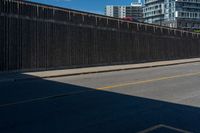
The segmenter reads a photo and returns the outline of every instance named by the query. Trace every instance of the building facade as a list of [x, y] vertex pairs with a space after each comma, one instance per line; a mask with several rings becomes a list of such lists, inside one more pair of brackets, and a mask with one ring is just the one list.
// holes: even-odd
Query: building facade
[[135, 19], [139, 21], [143, 21], [143, 15], [142, 4], [138, 2], [137, 3], [133, 2], [132, 4], [131, 2], [131, 5], [124, 6], [120, 6], [119, 4], [119, 6], [113, 5], [107, 5], [105, 9], [105, 15], [108, 16], [119, 18], [125, 18], [130, 17]]
[[187, 30], [200, 29], [200, 0], [145, 0], [143, 11], [144, 22], [162, 25], [165, 26], [176, 28]]
[[143, 11], [143, 14], [144, 22], [148, 23], [157, 24], [161, 25], [164, 19], [164, 0], [145, 0]]
[[200, 29], [200, 0], [164, 0], [165, 8], [165, 12], [164, 21], [163, 25], [171, 27], [183, 29], [187, 30], [191, 30]]

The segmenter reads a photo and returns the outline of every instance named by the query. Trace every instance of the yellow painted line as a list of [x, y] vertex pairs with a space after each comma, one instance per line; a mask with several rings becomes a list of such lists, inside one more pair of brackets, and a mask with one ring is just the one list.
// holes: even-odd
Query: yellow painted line
[[82, 90], [84, 91], [79, 91], [68, 93], [63, 93], [55, 95], [48, 96], [44, 97], [35, 98], [33, 99], [29, 99], [21, 101], [13, 102], [11, 103], [1, 104], [0, 107], [1, 108], [9, 106], [17, 105], [22, 104], [34, 102], [47, 100], [52, 99], [64, 97], [72, 95], [82, 94], [80, 93], [95, 91], [93, 90]]
[[159, 81], [172, 79], [184, 77], [188, 77], [198, 75], [200, 74], [200, 72], [196, 72], [194, 73], [190, 73], [177, 75], [165, 77], [161, 77], [152, 79], [139, 81], [126, 83], [119, 84], [110, 86], [100, 87], [102, 88], [97, 88], [97, 90], [103, 90], [115, 88], [126, 86], [134, 85], [143, 84], [154, 82]]

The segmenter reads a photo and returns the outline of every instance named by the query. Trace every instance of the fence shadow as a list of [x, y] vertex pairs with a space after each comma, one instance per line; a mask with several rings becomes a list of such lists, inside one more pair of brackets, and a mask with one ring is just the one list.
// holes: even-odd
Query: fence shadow
[[[120, 94], [116, 93], [97, 90], [90, 88], [68, 84], [42, 79], [38, 79], [36, 80], [25, 80], [13, 82], [4, 82], [0, 83], [0, 132], [3, 133], [48, 133], [115, 133], [119, 132], [126, 133], [133, 133], [161, 124], [176, 128], [193, 132], [200, 132], [200, 108], [176, 104], [155, 100], [139, 97]], [[153, 131], [157, 132], [180, 132], [163, 126]], [[21, 76], [28, 76], [26, 75], [18, 75]]]

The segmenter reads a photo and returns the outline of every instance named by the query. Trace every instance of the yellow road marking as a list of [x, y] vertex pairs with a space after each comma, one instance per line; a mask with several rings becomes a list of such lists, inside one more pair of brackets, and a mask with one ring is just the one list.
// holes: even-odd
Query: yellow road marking
[[195, 72], [197, 73], [190, 73], [177, 75], [165, 77], [161, 77], [148, 80], [137, 81], [135, 82], [124, 83], [115, 85], [102, 87], [100, 88], [95, 88], [98, 90], [103, 90], [115, 88], [126, 86], [133, 85], [143, 84], [159, 81], [173, 79], [177, 78], [186, 77], [198, 75], [200, 74], [200, 72]]
[[79, 91], [68, 93], [63, 93], [55, 95], [48, 96], [44, 97], [40, 97], [32, 99], [28, 99], [26, 100], [20, 101], [9, 103], [4, 104], [0, 105], [0, 108], [4, 108], [3, 107], [15, 105], [28, 103], [33, 102], [42, 101], [50, 99], [56, 99], [54, 98], [64, 97], [72, 95], [81, 94], [81, 93], [95, 91], [93, 90], [82, 90], [84, 91]]

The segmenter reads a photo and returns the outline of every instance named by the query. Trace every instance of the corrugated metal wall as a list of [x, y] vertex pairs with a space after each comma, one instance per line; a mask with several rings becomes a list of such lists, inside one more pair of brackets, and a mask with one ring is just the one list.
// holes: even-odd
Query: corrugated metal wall
[[0, 71], [28, 71], [78, 67], [104, 65], [130, 63], [175, 59], [183, 58], [200, 57], [200, 35], [183, 31], [139, 23], [133, 23], [113, 18], [66, 9], [59, 8], [36, 4], [35, 3], [10, 0], [0, 0]]

